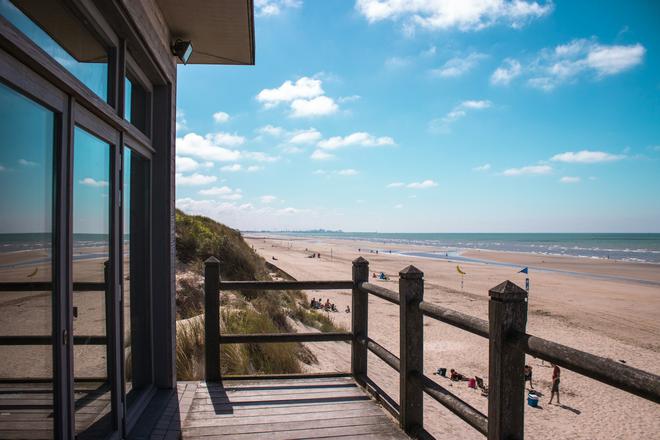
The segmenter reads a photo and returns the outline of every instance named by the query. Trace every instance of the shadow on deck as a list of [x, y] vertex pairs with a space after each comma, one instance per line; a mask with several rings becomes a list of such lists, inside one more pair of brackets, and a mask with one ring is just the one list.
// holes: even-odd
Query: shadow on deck
[[309, 379], [292, 379], [230, 380], [223, 384], [199, 382], [179, 382], [177, 391], [164, 391], [152, 401], [129, 438], [134, 439], [186, 439], [226, 437], [244, 440], [269, 438], [267, 440], [322, 438], [326, 439], [356, 437], [363, 439], [408, 439], [394, 420], [350, 378], [319, 378]]

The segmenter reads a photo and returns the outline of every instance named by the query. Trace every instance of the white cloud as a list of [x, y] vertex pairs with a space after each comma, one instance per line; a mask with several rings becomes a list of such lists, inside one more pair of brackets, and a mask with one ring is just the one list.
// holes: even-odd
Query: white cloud
[[239, 200], [243, 197], [241, 189], [233, 189], [227, 186], [220, 187], [215, 187], [198, 191], [200, 195], [211, 196], [221, 199], [226, 200]]
[[184, 137], [176, 139], [176, 147], [177, 153], [198, 157], [207, 160], [224, 162], [231, 161], [238, 161], [241, 157], [241, 151], [228, 149], [218, 145], [213, 134], [208, 134], [203, 137], [195, 133], [187, 133]]
[[562, 183], [569, 184], [573, 184], [578, 183], [582, 180], [581, 179], [580, 177], [567, 176], [563, 176], [565, 177], [561, 177], [559, 181]]
[[261, 203], [268, 204], [275, 202], [277, 199], [277, 197], [272, 195], [264, 195], [260, 197], [260, 199]]
[[245, 138], [239, 135], [221, 132], [216, 132], [210, 135], [216, 145], [227, 147], [236, 147], [241, 145], [245, 143]]
[[284, 153], [289, 154], [297, 154], [301, 153], [305, 150], [304, 149], [296, 146], [292, 146], [286, 145], [281, 147], [281, 149]]
[[325, 175], [327, 172], [325, 170], [321, 169], [318, 169], [314, 171], [313, 174], [318, 175]]
[[278, 137], [282, 135], [285, 131], [283, 128], [274, 126], [269, 124], [269, 125], [264, 126], [259, 128], [257, 131], [262, 134], [266, 134], [274, 137]]
[[318, 149], [317, 148], [310, 156], [311, 159], [316, 160], [328, 160], [334, 158], [335, 156], [322, 150]]
[[365, 132], [356, 132], [344, 137], [340, 136], [336, 136], [320, 141], [318, 144], [319, 148], [331, 150], [352, 146], [374, 147], [395, 145], [393, 138], [387, 136], [383, 137], [377, 137]]
[[177, 134], [178, 132], [186, 129], [187, 127], [187, 122], [186, 120], [184, 111], [180, 109], [176, 109], [176, 130]]
[[502, 175], [507, 176], [532, 175], [546, 175], [552, 173], [552, 167], [545, 165], [533, 165], [529, 166], [525, 166], [520, 168], [509, 168], [502, 172]]
[[358, 174], [358, 173], [359, 172], [354, 169], [343, 169], [338, 171], [337, 170], [337, 174], [344, 176], [354, 176]]
[[223, 123], [228, 122], [230, 118], [229, 114], [225, 112], [220, 111], [213, 114], [213, 118], [216, 123]]
[[272, 156], [262, 152], [247, 151], [242, 153], [242, 158], [259, 162], [276, 162], [280, 157]]
[[456, 28], [463, 31], [478, 30], [500, 23], [516, 28], [520, 27], [532, 20], [548, 15], [553, 9], [552, 3], [520, 0], [463, 0], [459, 1], [447, 0], [357, 0], [355, 8], [371, 23], [387, 20], [402, 22], [406, 31], [410, 33], [417, 27], [432, 30]]
[[393, 208], [397, 209], [401, 209], [405, 206], [402, 204], [397, 204], [393, 206]]
[[362, 98], [361, 97], [360, 95], [351, 95], [349, 96], [339, 97], [337, 100], [338, 103], [342, 103], [353, 102], [358, 100]]
[[221, 171], [228, 172], [237, 172], [242, 170], [242, 166], [239, 164], [234, 164], [230, 165], [222, 166]]
[[339, 108], [333, 99], [327, 96], [320, 96], [310, 99], [297, 99], [291, 102], [292, 117], [313, 117], [329, 115], [337, 112]]
[[276, 88], [270, 89], [262, 89], [256, 97], [256, 99], [263, 104], [264, 108], [272, 108], [282, 103], [288, 103], [291, 111], [290, 116], [295, 118], [306, 117], [315, 117], [329, 115], [337, 112], [339, 107], [333, 98], [326, 96], [322, 85], [322, 81], [318, 75], [314, 77], [301, 77], [294, 83], [289, 79]]
[[514, 59], [509, 58], [504, 60], [503, 65], [497, 68], [493, 73], [490, 78], [491, 84], [498, 85], [507, 85], [515, 78], [521, 74], [522, 70], [520, 62]]
[[256, 172], [262, 170], [263, 168], [262, 166], [252, 165], [250, 167], [249, 165], [246, 169], [247, 172]]
[[203, 162], [198, 162], [193, 159], [188, 157], [176, 156], [176, 172], [189, 172], [194, 171], [200, 168], [212, 168], [214, 163], [209, 161]]
[[449, 60], [440, 68], [431, 70], [431, 74], [445, 78], [458, 77], [463, 75], [469, 71], [477, 65], [479, 61], [486, 57], [484, 54], [478, 53], [472, 53], [464, 57], [456, 57]]
[[411, 65], [413, 61], [413, 57], [408, 57], [390, 56], [385, 61], [385, 67], [389, 69], [400, 69]]
[[298, 8], [302, 6], [302, 0], [255, 0], [254, 7], [255, 7], [256, 15], [262, 17], [276, 16], [283, 12], [283, 10], [291, 8]]
[[491, 169], [491, 165], [489, 163], [474, 167], [473, 170], [474, 171], [484, 172], [489, 170]]
[[432, 180], [428, 179], [420, 182], [413, 182], [406, 185], [407, 188], [418, 189], [425, 189], [434, 187], [438, 187], [438, 183]]
[[429, 128], [431, 131], [443, 133], [448, 133], [452, 124], [458, 120], [464, 118], [469, 113], [468, 110], [481, 110], [489, 108], [492, 106], [492, 102], [488, 100], [466, 100], [457, 105], [443, 117], [434, 119], [429, 122]]
[[19, 159], [18, 162], [20, 165], [28, 167], [33, 167], [38, 166], [38, 163], [33, 161], [31, 161], [24, 159]]
[[79, 180], [79, 184], [81, 184], [87, 186], [100, 188], [101, 187], [106, 187], [109, 185], [108, 181], [100, 180], [95, 180], [94, 178], [88, 177], [82, 178], [84, 179]]
[[295, 144], [311, 144], [317, 142], [321, 137], [321, 133], [313, 128], [305, 130], [300, 130], [293, 133], [288, 141], [289, 142]]
[[385, 187], [389, 188], [402, 187], [406, 185], [402, 182], [394, 182], [389, 184]]
[[583, 150], [576, 152], [567, 152], [555, 155], [550, 159], [553, 161], [569, 163], [592, 163], [611, 162], [624, 159], [627, 156], [608, 153], [600, 151], [595, 151]]
[[197, 173], [190, 175], [185, 175], [181, 173], [175, 173], [176, 185], [187, 186], [197, 186], [206, 185], [214, 182], [218, 179], [216, 176], [205, 175]]
[[546, 91], [552, 90], [561, 84], [574, 82], [582, 76], [590, 75], [598, 79], [624, 72], [633, 68], [642, 63], [646, 50], [641, 44], [623, 45], [605, 45], [598, 43], [596, 39], [575, 39], [566, 44], [559, 45], [552, 49], [544, 49], [530, 65], [528, 70], [532, 73], [532, 77], [526, 82], [531, 86]]
[[298, 99], [309, 99], [324, 95], [324, 91], [322, 87], [322, 80], [306, 77], [301, 77], [294, 83], [289, 80], [285, 81], [281, 86], [273, 89], [264, 89], [260, 91], [256, 98], [260, 102], [264, 104], [267, 108], [274, 106], [282, 102], [289, 102]]

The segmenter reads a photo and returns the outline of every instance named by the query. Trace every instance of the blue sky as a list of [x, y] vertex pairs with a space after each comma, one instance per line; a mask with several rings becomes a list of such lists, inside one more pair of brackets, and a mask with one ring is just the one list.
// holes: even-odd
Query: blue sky
[[177, 125], [177, 206], [187, 212], [203, 214], [240, 229], [290, 229], [327, 228], [351, 231], [442, 232], [505, 232], [660, 231], [660, 34], [656, 31], [660, 7], [652, 2], [436, 1], [352, 0], [256, 0], [256, 66], [180, 66], [178, 70]]

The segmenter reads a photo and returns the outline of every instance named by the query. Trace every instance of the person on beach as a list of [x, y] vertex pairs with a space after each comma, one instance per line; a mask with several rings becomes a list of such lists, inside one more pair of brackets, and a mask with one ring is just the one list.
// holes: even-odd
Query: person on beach
[[351, 312], [350, 307], [348, 304], [346, 307], [345, 313], [349, 313]]
[[553, 368], [552, 381], [551, 396], [549, 404], [552, 404], [553, 399], [556, 393], [557, 397], [557, 404], [560, 405], [559, 388], [560, 380], [560, 376], [561, 372], [559, 367], [554, 364], [550, 364]]
[[450, 380], [455, 381], [466, 381], [468, 380], [466, 376], [460, 373], [453, 369], [451, 369], [450, 372]]
[[531, 390], [535, 390], [534, 389], [532, 381], [532, 367], [528, 365], [525, 365], [524, 368], [524, 378], [525, 382], [529, 381]]

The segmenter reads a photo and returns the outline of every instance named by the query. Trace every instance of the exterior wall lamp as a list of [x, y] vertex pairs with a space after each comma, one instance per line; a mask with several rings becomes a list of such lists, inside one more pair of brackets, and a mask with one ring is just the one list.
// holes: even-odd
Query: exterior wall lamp
[[171, 47], [172, 53], [179, 58], [184, 65], [187, 64], [193, 52], [193, 47], [191, 41], [185, 41], [177, 39]]

